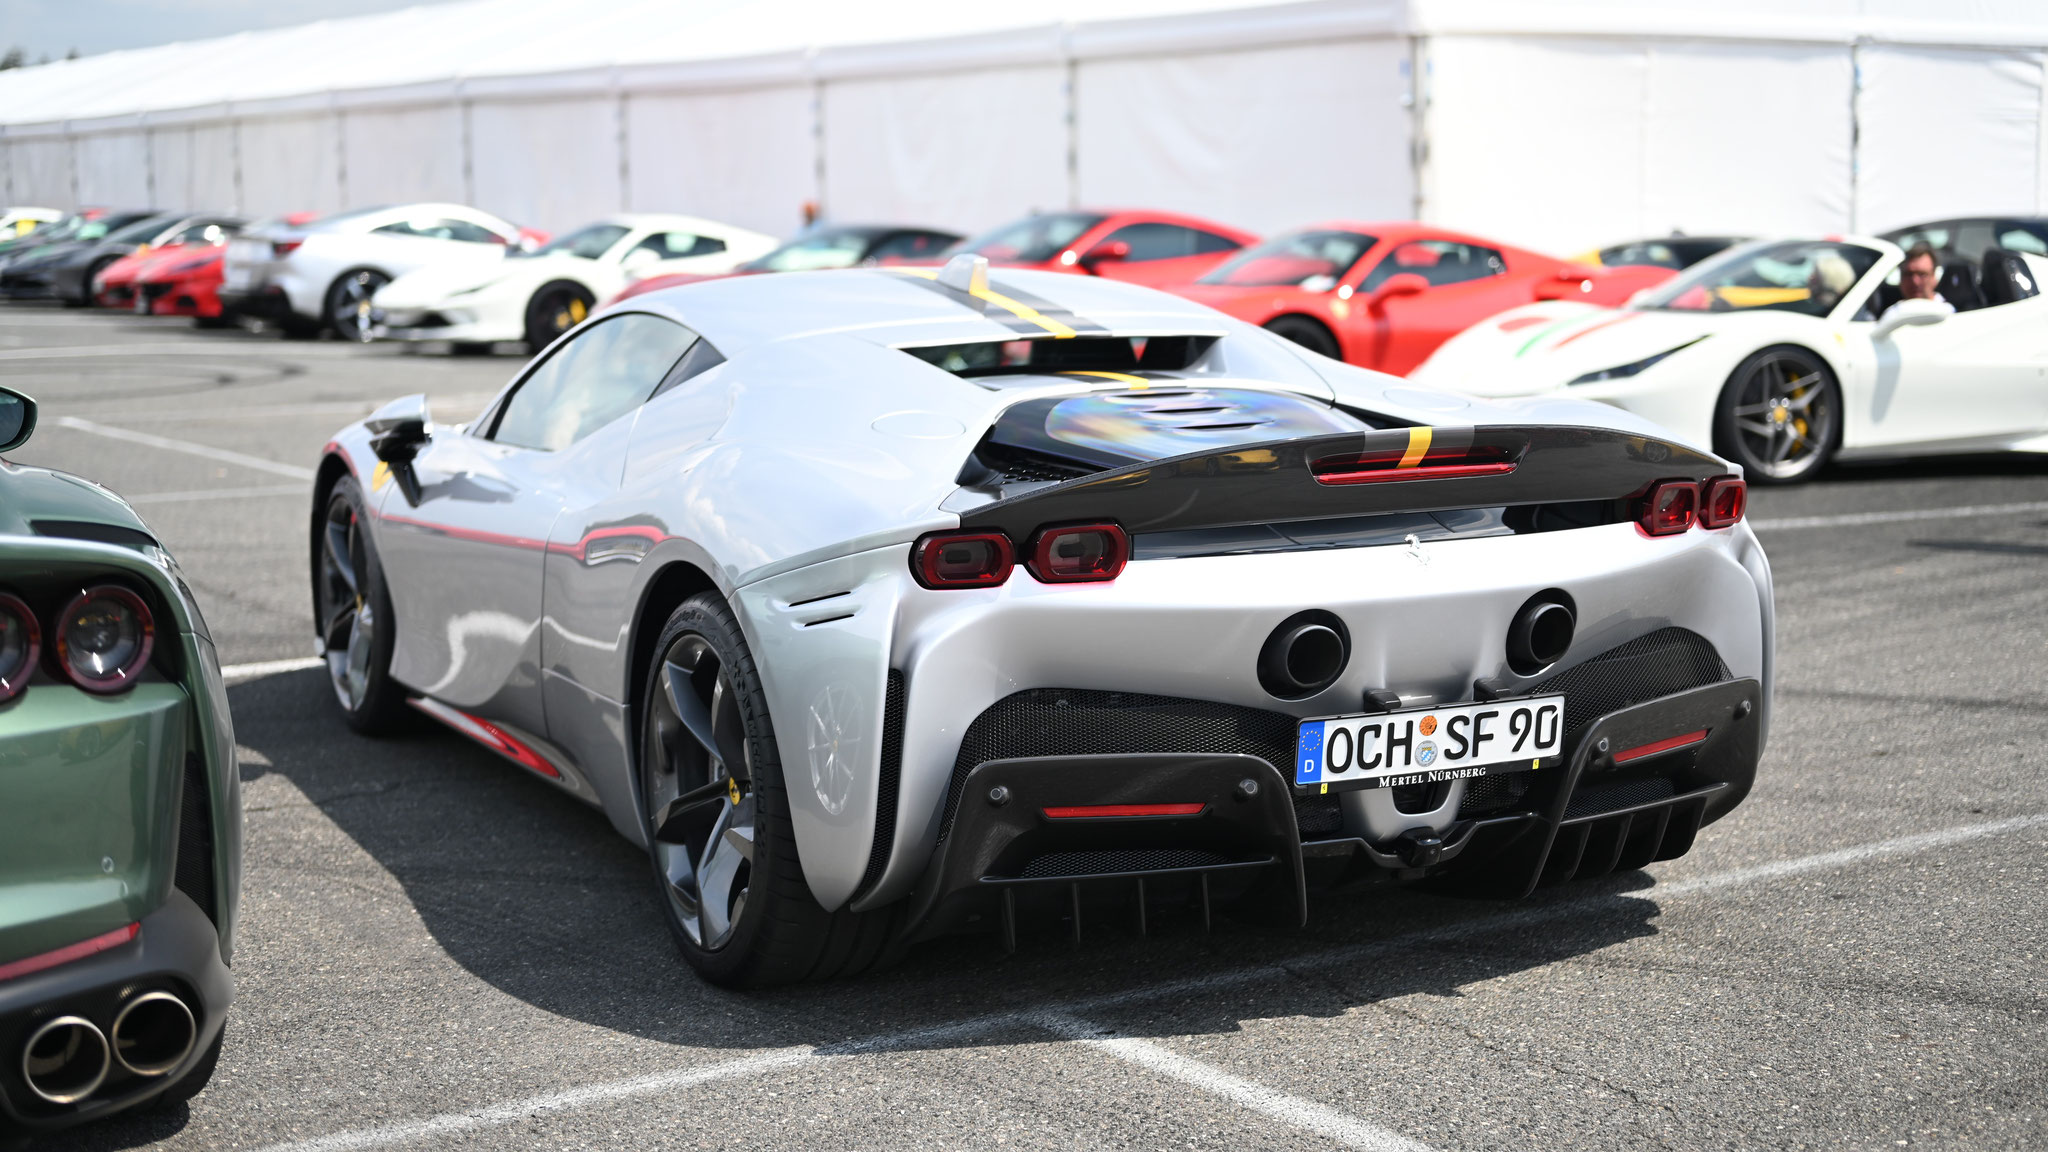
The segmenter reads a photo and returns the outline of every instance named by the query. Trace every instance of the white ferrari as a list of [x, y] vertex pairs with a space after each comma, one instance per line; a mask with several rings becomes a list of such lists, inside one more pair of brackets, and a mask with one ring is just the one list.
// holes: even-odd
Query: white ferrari
[[529, 253], [513, 253], [504, 261], [482, 266], [469, 263], [425, 266], [380, 288], [373, 301], [371, 335], [379, 338], [416, 341], [439, 340], [467, 346], [522, 339], [535, 353], [587, 317], [599, 302], [615, 296], [631, 282], [649, 276], [681, 273], [717, 275], [774, 250], [780, 242], [766, 235], [710, 221], [679, 215], [632, 214], [601, 219]]
[[2003, 450], [2048, 451], [2048, 300], [2039, 292], [2048, 258], [1992, 246], [1976, 261], [1949, 259], [1941, 271], [1937, 300], [1900, 300], [1900, 248], [1877, 238], [1835, 237], [1756, 242], [1731, 249], [1614, 310], [1557, 301], [1530, 305], [1491, 318], [1452, 338], [1410, 376], [1419, 381], [1493, 398], [1556, 392], [1601, 401], [1659, 422], [1680, 437], [1741, 464], [1752, 483], [1807, 480], [1830, 460]]
[[276, 323], [289, 335], [311, 336], [328, 327], [345, 340], [366, 340], [373, 294], [393, 278], [429, 264], [458, 264], [474, 267], [494, 267], [506, 253], [546, 239], [488, 213], [457, 204], [417, 203], [347, 211], [297, 225], [289, 218], [249, 229], [228, 244], [224, 257], [222, 299], [234, 312]]

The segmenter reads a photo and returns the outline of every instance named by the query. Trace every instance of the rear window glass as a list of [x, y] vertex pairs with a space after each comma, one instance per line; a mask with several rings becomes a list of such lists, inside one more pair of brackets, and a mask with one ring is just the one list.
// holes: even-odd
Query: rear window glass
[[1036, 263], [1053, 259], [1084, 234], [1104, 220], [1104, 216], [1084, 213], [1055, 213], [1031, 216], [971, 239], [955, 247], [950, 253], [968, 252], [982, 255], [993, 261]]

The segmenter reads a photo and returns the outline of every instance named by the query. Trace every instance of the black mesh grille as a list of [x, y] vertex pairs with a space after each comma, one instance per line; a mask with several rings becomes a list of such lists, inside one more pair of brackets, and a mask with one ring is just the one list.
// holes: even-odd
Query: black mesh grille
[[864, 895], [878, 882], [885, 868], [893, 843], [899, 794], [905, 709], [905, 685], [902, 671], [891, 669], [887, 676], [881, 738], [875, 833], [868, 862], [855, 896]]
[[197, 754], [188, 753], [181, 787], [180, 808], [180, 826], [174, 876], [175, 887], [193, 900], [210, 919], [216, 919], [213, 862], [214, 856], [209, 792], [202, 764]]
[[1338, 794], [1312, 794], [1294, 797], [1294, 807], [1301, 838], [1305, 840], [1321, 836], [1329, 836], [1342, 831], [1342, 814]]
[[1674, 795], [1674, 784], [1670, 779], [1662, 777], [1648, 777], [1587, 786], [1582, 784], [1573, 794], [1567, 808], [1566, 819], [1614, 811], [1666, 798]]
[[1594, 719], [1638, 703], [1728, 679], [1729, 671], [1710, 642], [1690, 630], [1671, 626], [1616, 647], [1534, 685], [1527, 691], [1532, 695], [1563, 693], [1566, 697], [1566, 740]]
[[1483, 817], [1514, 808], [1530, 789], [1532, 773], [1525, 770], [1475, 778], [1466, 781], [1466, 788], [1460, 806], [1459, 815], [1468, 818]]
[[1043, 878], [1108, 874], [1208, 866], [1229, 863], [1228, 859], [1219, 853], [1197, 850], [1101, 850], [1053, 853], [1036, 857], [1027, 864], [1021, 875], [1025, 878]]
[[940, 840], [950, 829], [968, 773], [986, 761], [1024, 757], [1153, 753], [1247, 754], [1259, 757], [1287, 772], [1296, 738], [1296, 720], [1284, 714], [1214, 702], [1140, 694], [1068, 689], [1035, 689], [1011, 695], [995, 703], [976, 718], [963, 739], [952, 776]]

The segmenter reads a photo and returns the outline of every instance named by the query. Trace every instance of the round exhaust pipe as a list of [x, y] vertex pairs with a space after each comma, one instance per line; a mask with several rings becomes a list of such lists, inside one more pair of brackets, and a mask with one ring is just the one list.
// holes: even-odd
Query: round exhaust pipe
[[95, 1024], [79, 1016], [65, 1015], [46, 1022], [32, 1034], [22, 1052], [22, 1068], [25, 1082], [38, 1097], [52, 1104], [70, 1105], [89, 1097], [104, 1081], [110, 1069], [110, 1054], [106, 1037]]
[[178, 997], [165, 991], [149, 991], [127, 1000], [114, 1020], [110, 1035], [114, 1056], [125, 1069], [139, 1076], [150, 1077], [164, 1075], [178, 1066], [191, 1052], [196, 1040], [196, 1023], [192, 1010]]
[[1576, 624], [1575, 606], [1570, 596], [1560, 590], [1550, 589], [1532, 596], [1517, 612], [1509, 628], [1506, 649], [1509, 666], [1516, 674], [1527, 677], [1537, 675], [1563, 658], [1572, 643]]
[[1262, 648], [1258, 663], [1259, 682], [1270, 695], [1285, 699], [1298, 699], [1318, 693], [1334, 683], [1349, 661], [1349, 638], [1344, 623], [1332, 613], [1312, 609], [1290, 617], [1272, 631]]

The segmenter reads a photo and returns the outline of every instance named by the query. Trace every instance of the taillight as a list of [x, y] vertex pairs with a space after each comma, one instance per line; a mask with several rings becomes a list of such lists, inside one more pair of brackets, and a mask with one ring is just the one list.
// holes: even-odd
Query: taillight
[[1399, 448], [1320, 457], [1309, 464], [1316, 481], [1327, 486], [1434, 479], [1504, 475], [1515, 471], [1516, 461], [1508, 448], [1496, 445], [1473, 445], [1465, 448], [1432, 449], [1416, 454], [1412, 450]]
[[1034, 537], [1027, 566], [1034, 577], [1046, 583], [1113, 581], [1122, 570], [1130, 555], [1129, 539], [1123, 529], [1114, 522], [1042, 528]]
[[32, 612], [23, 601], [9, 594], [0, 593], [0, 702], [11, 700], [25, 689], [36, 668], [40, 653], [40, 633], [38, 624]]
[[1746, 483], [1742, 478], [1731, 476], [1714, 478], [1705, 485], [1698, 516], [1701, 525], [1710, 529], [1722, 529], [1731, 527], [1741, 520], [1746, 511]]
[[289, 255], [303, 244], [303, 239], [292, 239], [290, 240], [276, 240], [271, 242], [272, 259], [281, 259]]
[[1644, 532], [1652, 537], [1680, 534], [1692, 528], [1699, 513], [1701, 500], [1701, 484], [1690, 480], [1665, 480], [1653, 485], [1641, 502], [1637, 522]]
[[1007, 536], [993, 532], [939, 532], [921, 537], [912, 550], [912, 572], [923, 586], [936, 589], [950, 589], [999, 586], [1007, 581], [1015, 564], [1014, 550]]
[[154, 623], [146, 603], [137, 594], [120, 585], [104, 584], [89, 588], [70, 601], [53, 623], [53, 639], [60, 666], [67, 677], [80, 688], [99, 694], [120, 692], [131, 686], [149, 658], [153, 647]]

